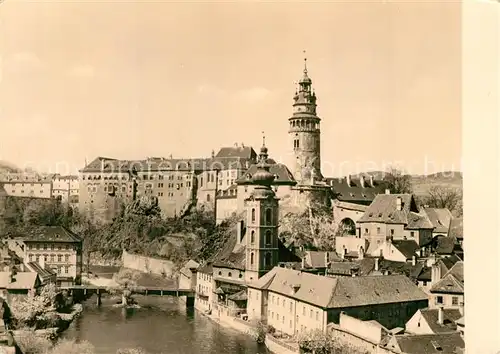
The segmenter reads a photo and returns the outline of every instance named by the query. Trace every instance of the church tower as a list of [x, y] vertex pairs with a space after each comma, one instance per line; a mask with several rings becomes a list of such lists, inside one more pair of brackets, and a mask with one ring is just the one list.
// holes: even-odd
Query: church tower
[[314, 181], [319, 181], [323, 180], [321, 172], [320, 143], [320, 119], [316, 114], [316, 95], [312, 88], [312, 80], [308, 77], [307, 62], [307, 57], [305, 60], [303, 75], [298, 83], [298, 87], [295, 93], [293, 108], [293, 115], [289, 119], [289, 134], [293, 149], [294, 162], [292, 167], [294, 176], [299, 184], [314, 184]]
[[251, 282], [256, 280], [277, 265], [279, 261], [278, 244], [278, 227], [279, 209], [278, 200], [271, 186], [275, 178], [269, 171], [270, 166], [267, 162], [268, 156], [268, 150], [265, 144], [265, 137], [260, 153], [256, 171], [252, 178], [254, 189], [249, 197], [245, 200], [247, 215], [246, 258], [245, 282]]

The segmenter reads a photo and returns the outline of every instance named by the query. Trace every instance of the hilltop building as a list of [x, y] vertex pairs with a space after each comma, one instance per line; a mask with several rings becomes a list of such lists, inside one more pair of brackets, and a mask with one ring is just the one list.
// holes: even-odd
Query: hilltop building
[[58, 174], [52, 175], [52, 194], [54, 198], [60, 198], [62, 202], [68, 202], [72, 206], [78, 207], [79, 189], [79, 177], [70, 175], [63, 176]]
[[248, 169], [255, 159], [256, 153], [251, 147], [241, 146], [236, 146], [232, 148], [222, 148], [217, 155], [213, 153], [210, 158], [187, 159], [181, 159], [154, 157], [136, 161], [98, 157], [81, 169], [79, 201], [79, 207], [82, 211], [110, 222], [120, 209], [120, 205], [142, 197], [152, 198], [156, 201], [166, 217], [182, 216], [195, 205], [213, 210], [215, 206], [215, 196], [218, 190], [226, 190]]

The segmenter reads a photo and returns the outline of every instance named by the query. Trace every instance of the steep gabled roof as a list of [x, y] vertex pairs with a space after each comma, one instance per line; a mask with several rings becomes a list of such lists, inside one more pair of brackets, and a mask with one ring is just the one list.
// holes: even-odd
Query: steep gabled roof
[[[430, 221], [425, 213], [420, 214], [415, 200], [412, 194], [378, 194], [358, 222], [374, 222], [390, 224], [402, 224], [406, 225], [411, 229], [432, 229], [433, 227]], [[398, 200], [401, 200], [401, 210], [398, 210]]]
[[414, 256], [416, 256], [416, 251], [420, 249], [420, 246], [413, 240], [396, 240], [392, 241], [393, 246], [406, 257], [406, 260], [410, 260]]
[[442, 233], [447, 234], [449, 229], [451, 220], [453, 217], [450, 211], [446, 208], [424, 208], [424, 210], [433, 226], [434, 226], [434, 232]]
[[443, 293], [464, 294], [464, 280], [463, 265], [463, 261], [460, 261], [455, 263], [455, 264], [438, 282], [431, 287], [430, 291], [433, 293]]

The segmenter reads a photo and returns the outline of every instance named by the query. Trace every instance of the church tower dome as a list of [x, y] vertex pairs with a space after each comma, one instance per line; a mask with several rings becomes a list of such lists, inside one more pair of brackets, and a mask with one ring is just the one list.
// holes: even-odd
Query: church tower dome
[[265, 138], [263, 138], [263, 144], [261, 148], [257, 165], [257, 170], [252, 177], [253, 190], [245, 201], [245, 206], [247, 210], [247, 227], [246, 246], [245, 250], [246, 254], [245, 279], [247, 283], [252, 282], [258, 279], [279, 263], [278, 231], [279, 207], [278, 200], [272, 187], [275, 177], [269, 170], [271, 166], [268, 162], [268, 150], [265, 144]]
[[320, 139], [320, 123], [321, 119], [317, 116], [316, 110], [317, 106], [316, 102], [317, 98], [312, 86], [312, 81], [308, 74], [307, 63], [307, 58], [304, 58], [304, 65], [303, 76], [298, 82], [298, 87], [294, 96], [293, 115], [289, 119], [289, 135], [293, 148], [294, 161], [292, 165], [293, 173], [295, 178], [299, 184], [314, 184], [314, 181], [319, 181], [323, 179], [321, 172]]

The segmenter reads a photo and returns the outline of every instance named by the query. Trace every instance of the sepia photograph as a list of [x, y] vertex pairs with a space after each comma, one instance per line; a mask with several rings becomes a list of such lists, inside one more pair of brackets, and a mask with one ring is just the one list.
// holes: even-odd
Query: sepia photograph
[[[463, 158], [463, 6], [459, 1], [214, 2], [130, 1], [40, 1], [2, 0], [0, 8], [0, 353], [43, 354], [238, 354], [408, 354], [465, 354], [465, 300], [464, 267], [467, 241], [464, 237], [463, 170], [478, 169], [480, 160]], [[489, 177], [482, 179], [483, 188], [496, 179]]]

